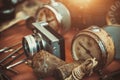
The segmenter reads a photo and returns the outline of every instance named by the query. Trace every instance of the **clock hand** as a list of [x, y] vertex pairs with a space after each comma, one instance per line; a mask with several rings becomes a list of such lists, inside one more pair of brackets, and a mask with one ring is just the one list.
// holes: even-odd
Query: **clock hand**
[[79, 42], [79, 45], [85, 49], [88, 55], [89, 55], [93, 58], [94, 58], [91, 53], [90, 50], [87, 49], [84, 45]]

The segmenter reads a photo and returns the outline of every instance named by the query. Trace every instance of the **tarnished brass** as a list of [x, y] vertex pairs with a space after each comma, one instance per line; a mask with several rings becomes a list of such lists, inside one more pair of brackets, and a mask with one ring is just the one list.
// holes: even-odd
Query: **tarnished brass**
[[63, 4], [54, 0], [50, 0], [50, 3], [46, 5], [43, 5], [43, 7], [39, 9], [38, 9], [36, 17], [36, 21], [39, 22], [44, 21], [48, 22], [50, 27], [51, 27], [56, 31], [59, 33], [63, 34], [64, 33], [65, 33], [70, 29], [71, 25], [71, 18], [70, 13], [66, 6]]
[[59, 67], [57, 67], [56, 71], [55, 69], [54, 77], [59, 80], [63, 80], [71, 75], [72, 70], [76, 67], [80, 65], [82, 62], [77, 61], [73, 61], [75, 62], [65, 64]]
[[77, 67], [72, 70], [72, 74], [67, 78], [64, 80], [82, 80], [85, 75], [89, 75], [90, 76], [93, 72], [93, 70], [97, 64], [98, 63], [95, 59], [94, 57], [93, 59], [91, 58], [89, 59], [88, 59]]
[[95, 57], [97, 59], [98, 63], [98, 67], [101, 68], [105, 67], [106, 66], [111, 63], [114, 57], [115, 51], [114, 41], [113, 40], [111, 36], [103, 29], [96, 26], [91, 26], [93, 27], [90, 27], [86, 29], [79, 32], [74, 38], [72, 44], [72, 54], [74, 59], [77, 60], [82, 59], [86, 60], [86, 59]]
[[41, 51], [35, 54], [32, 60], [32, 67], [34, 71], [36, 74], [37, 75], [42, 78], [43, 77], [53, 76], [54, 70], [58, 67], [66, 63], [62, 60], [53, 55], [46, 51], [42, 50]]

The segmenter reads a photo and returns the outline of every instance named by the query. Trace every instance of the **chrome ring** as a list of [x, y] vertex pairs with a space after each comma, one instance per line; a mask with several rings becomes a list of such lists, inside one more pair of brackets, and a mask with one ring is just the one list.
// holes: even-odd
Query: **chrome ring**
[[32, 57], [36, 52], [37, 54], [37, 45], [35, 40], [33, 36], [31, 35], [27, 35], [29, 36], [25, 36], [23, 40], [23, 45], [25, 52], [25, 53], [27, 56], [28, 57]]

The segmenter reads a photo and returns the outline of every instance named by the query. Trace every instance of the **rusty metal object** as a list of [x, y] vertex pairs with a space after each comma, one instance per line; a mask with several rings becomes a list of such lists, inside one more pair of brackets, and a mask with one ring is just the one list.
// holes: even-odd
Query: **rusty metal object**
[[[93, 27], [90, 27], [78, 33], [74, 38], [72, 44], [72, 50], [73, 58], [76, 60], [83, 59], [85, 60], [89, 58], [94, 57], [96, 58], [98, 62], [98, 66], [96, 66], [100, 69], [106, 66], [111, 63], [114, 58], [115, 52], [115, 50], [114, 41], [113, 41], [111, 36], [103, 29], [96, 26], [91, 26]], [[82, 47], [81, 45], [82, 43]]]
[[69, 77], [73, 69], [78, 66], [83, 62], [81, 61], [73, 61], [75, 62], [65, 64], [59, 67], [57, 67], [56, 71], [55, 69], [54, 77], [58, 80], [63, 80], [68, 77]]
[[41, 51], [35, 54], [32, 60], [32, 67], [37, 76], [41, 78], [51, 76], [53, 76], [54, 70], [58, 67], [66, 63], [62, 60], [53, 55], [46, 51], [42, 50]]
[[90, 76], [93, 72], [93, 70], [96, 66], [98, 62], [94, 59], [96, 58], [91, 58], [89, 59], [88, 59], [77, 67], [72, 70], [72, 74], [67, 78], [64, 80], [82, 80], [85, 75], [89, 75]]
[[120, 41], [120, 25], [112, 25], [108, 26], [105, 26], [104, 29], [107, 33], [110, 33], [108, 34], [112, 37], [115, 47], [115, 59], [120, 59], [120, 43], [119, 45]]
[[54, 0], [50, 0], [50, 3], [46, 5], [43, 5], [43, 7], [39, 9], [38, 9], [36, 17], [36, 21], [38, 22], [43, 21], [45, 21], [49, 23], [50, 27], [59, 33], [64, 34], [65, 33], [70, 29], [71, 25], [71, 17], [69, 11], [65, 5], [61, 3]]

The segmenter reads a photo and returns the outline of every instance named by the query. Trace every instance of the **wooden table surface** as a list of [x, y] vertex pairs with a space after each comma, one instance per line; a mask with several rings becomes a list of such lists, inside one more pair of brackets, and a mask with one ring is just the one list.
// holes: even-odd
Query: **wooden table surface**
[[[16, 25], [15, 25], [12, 27], [0, 33], [0, 49], [6, 46], [9, 46], [18, 42], [22, 40], [23, 36], [27, 35], [32, 33], [32, 31], [27, 28], [24, 22], [21, 23]], [[13, 80], [38, 80], [33, 71], [32, 68], [25, 64], [21, 64], [13, 68], [19, 72], [20, 73], [16, 75], [9, 73], [7, 73], [9, 77]], [[71, 42], [73, 37], [76, 33], [72, 30], [71, 30], [66, 34], [64, 35], [65, 41], [66, 58], [66, 62], [72, 62], [71, 49], [70, 50], [71, 46]], [[109, 72], [107, 73], [120, 69], [120, 61], [116, 60], [114, 60], [108, 67], [103, 70], [107, 72]], [[94, 73], [92, 76], [85, 78], [85, 80], [97, 80], [99, 79], [98, 75]], [[6, 53], [1, 53], [0, 56], [0, 60], [6, 56], [8, 54]], [[50, 78], [46, 78], [48, 79], [44, 79], [47, 80], [53, 80]]]

